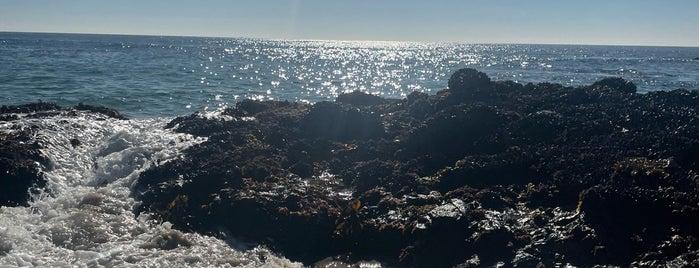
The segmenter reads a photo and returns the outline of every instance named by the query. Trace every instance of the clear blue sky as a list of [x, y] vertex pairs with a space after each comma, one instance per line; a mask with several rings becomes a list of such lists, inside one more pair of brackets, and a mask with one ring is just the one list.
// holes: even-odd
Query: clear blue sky
[[0, 31], [100, 33], [234, 37], [253, 37], [283, 39], [397, 40], [402, 41], [456, 41], [472, 43], [545, 43], [655, 45], [699, 46], [699, 0], [430, 0], [240, 0], [122, 0], [118, 1], [86, 0], [0, 0]]

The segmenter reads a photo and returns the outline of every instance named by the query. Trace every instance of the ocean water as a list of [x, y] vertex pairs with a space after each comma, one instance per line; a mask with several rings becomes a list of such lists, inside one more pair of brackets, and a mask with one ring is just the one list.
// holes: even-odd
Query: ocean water
[[699, 61], [692, 60], [699, 55], [699, 48], [547, 45], [505, 45], [434, 43], [341, 41], [295, 41], [209, 38], [98, 35], [7, 33], [0, 34], [0, 104], [16, 104], [39, 100], [49, 101], [68, 106], [81, 102], [112, 107], [131, 117], [146, 118], [180, 115], [232, 105], [242, 98], [269, 99], [312, 102], [334, 99], [339, 93], [359, 90], [394, 98], [401, 98], [414, 91], [433, 93], [444, 88], [451, 73], [462, 67], [475, 68], [498, 80], [513, 80], [521, 83], [546, 81], [575, 86], [589, 84], [606, 76], [618, 76], [633, 81], [641, 92], [682, 88], [693, 90], [699, 89]]
[[[699, 61], [691, 60], [699, 55], [699, 48], [514, 45], [486, 45], [423, 43], [313, 41], [288, 41], [206, 38], [49, 34], [0, 33], [0, 105], [17, 104], [41, 100], [69, 106], [82, 102], [115, 108], [133, 119], [124, 121], [81, 112], [42, 119], [28, 117], [0, 123], [0, 132], [5, 133], [29, 128], [38, 130], [33, 139], [44, 147], [42, 152], [51, 162], [41, 169], [48, 181], [45, 191], [34, 196], [29, 207], [0, 207], [0, 267], [298, 267], [302, 266], [262, 247], [172, 230], [170, 223], [154, 221], [146, 212], [136, 217], [133, 212], [138, 202], [131, 197], [132, 186], [140, 173], [149, 167], [181, 156], [183, 150], [206, 139], [172, 132], [162, 128], [172, 117], [206, 110], [205, 116], [215, 116], [218, 108], [229, 106], [244, 98], [313, 102], [333, 99], [342, 92], [360, 90], [388, 97], [400, 98], [415, 90], [432, 93], [444, 88], [451, 72], [462, 67], [472, 67], [485, 72], [494, 79], [508, 79], [523, 83], [548, 81], [571, 85], [585, 85], [607, 76], [620, 76], [635, 82], [643, 92], [681, 88], [699, 90]], [[79, 147], [71, 145], [70, 139], [81, 140]]]

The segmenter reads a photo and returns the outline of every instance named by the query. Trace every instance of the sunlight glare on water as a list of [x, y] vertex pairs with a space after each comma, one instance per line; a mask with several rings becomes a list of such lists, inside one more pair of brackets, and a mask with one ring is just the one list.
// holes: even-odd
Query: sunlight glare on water
[[513, 80], [520, 83], [535, 82], [552, 82], [570, 86], [586, 85], [607, 76], [620, 76], [635, 82], [641, 92], [682, 88], [699, 90], [699, 70], [693, 58], [699, 55], [699, 48], [536, 45], [507, 45], [444, 43], [341, 41], [301, 40], [297, 41], [279, 40], [136, 36], [2, 33], [0, 48], [0, 83], [0, 104], [24, 103], [40, 99], [66, 105], [74, 105], [79, 102], [99, 104], [115, 108], [132, 117], [152, 117], [182, 115], [198, 110], [232, 104], [244, 98], [314, 102], [334, 99], [338, 94], [358, 90], [390, 98], [401, 98], [416, 90], [432, 94], [446, 87], [449, 76], [459, 68], [470, 67], [485, 72], [494, 80]]

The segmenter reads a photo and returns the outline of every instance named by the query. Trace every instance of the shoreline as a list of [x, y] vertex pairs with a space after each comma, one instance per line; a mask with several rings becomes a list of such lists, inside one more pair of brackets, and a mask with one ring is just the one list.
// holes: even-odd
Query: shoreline
[[[339, 95], [334, 102], [304, 103], [244, 100], [215, 117], [196, 114], [174, 118], [166, 128], [208, 139], [186, 150], [184, 157], [155, 164], [141, 174], [133, 188], [133, 196], [142, 202], [136, 213], [154, 213], [160, 222], [170, 222], [175, 229], [266, 246], [285, 257], [309, 265], [333, 256], [346, 263], [374, 259], [392, 266], [490, 266], [500, 263], [523, 266], [550, 265], [561, 262], [579, 266], [606, 265], [630, 265], [697, 264], [696, 226], [699, 215], [699, 163], [694, 156], [699, 154], [699, 92], [678, 90], [638, 94], [634, 84], [619, 78], [606, 78], [587, 86], [569, 87], [551, 83], [519, 84], [509, 81], [492, 81], [487, 75], [472, 69], [461, 69], [451, 76], [447, 88], [434, 95], [414, 92], [403, 99], [387, 99], [358, 92]], [[21, 120], [11, 114], [39, 111], [3, 106], [1, 115], [4, 120]], [[113, 111], [105, 108], [91, 108], [92, 112]], [[35, 118], [52, 114], [39, 112]], [[188, 246], [174, 241], [174, 247]], [[0, 151], [17, 150], [4, 146]]]

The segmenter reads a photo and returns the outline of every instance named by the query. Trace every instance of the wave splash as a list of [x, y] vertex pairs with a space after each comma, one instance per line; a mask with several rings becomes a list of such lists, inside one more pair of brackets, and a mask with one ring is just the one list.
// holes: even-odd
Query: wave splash
[[10, 132], [17, 129], [34, 128], [40, 129], [33, 138], [41, 144], [43, 154], [50, 160], [48, 166], [40, 168], [48, 182], [45, 189], [34, 195], [29, 207], [0, 207], [0, 266], [45, 267], [70, 267], [77, 266], [100, 267], [161, 267], [165, 266], [188, 267], [260, 267], [297, 267], [301, 265], [278, 257], [263, 247], [245, 248], [233, 248], [224, 241], [211, 237], [174, 230], [168, 222], [156, 222], [146, 213], [136, 216], [133, 212], [138, 203], [132, 197], [132, 185], [142, 171], [153, 165], [158, 165], [179, 157], [183, 150], [205, 140], [190, 135], [174, 133], [163, 128], [169, 119], [116, 120], [97, 114], [80, 112], [76, 115], [65, 112], [58, 116], [47, 118], [25, 118], [0, 124], [1, 131]]

